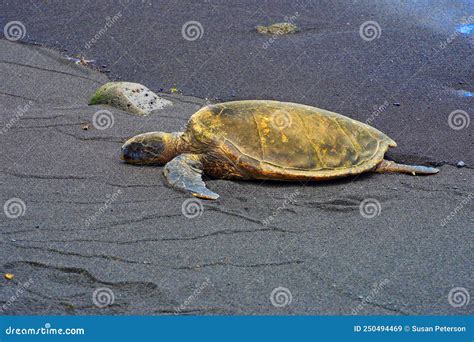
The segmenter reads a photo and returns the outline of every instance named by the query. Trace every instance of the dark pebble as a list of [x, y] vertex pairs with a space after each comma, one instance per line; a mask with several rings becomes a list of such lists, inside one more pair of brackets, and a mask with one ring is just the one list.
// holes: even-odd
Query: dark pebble
[[456, 165], [457, 165], [457, 167], [461, 168], [465, 166], [465, 163], [463, 161], [459, 161]]

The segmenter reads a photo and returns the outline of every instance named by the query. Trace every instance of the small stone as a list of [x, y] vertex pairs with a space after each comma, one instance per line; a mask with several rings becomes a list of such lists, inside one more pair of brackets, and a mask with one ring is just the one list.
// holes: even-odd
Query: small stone
[[461, 168], [465, 166], [465, 163], [463, 161], [459, 161], [456, 165], [457, 167]]
[[394, 106], [400, 106], [401, 104], [397, 102], [393, 103]]
[[5, 273], [4, 276], [5, 279], [9, 280], [13, 280], [14, 278], [14, 274], [9, 273]]

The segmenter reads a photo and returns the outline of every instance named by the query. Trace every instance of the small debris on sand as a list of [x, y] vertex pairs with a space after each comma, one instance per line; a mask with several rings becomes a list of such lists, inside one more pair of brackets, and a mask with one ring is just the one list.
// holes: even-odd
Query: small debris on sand
[[14, 278], [14, 274], [9, 273], [5, 273], [4, 276], [5, 279], [9, 280], [13, 280]]
[[465, 165], [464, 161], [460, 161], [455, 165], [459, 168], [461, 168], [465, 166]]
[[81, 55], [76, 58], [77, 57], [72, 57], [66, 56], [66, 59], [75, 63], [76, 64], [85, 65], [83, 66], [88, 66], [95, 62], [94, 60], [88, 60], [84, 58], [85, 57]]
[[287, 22], [283, 22], [281, 23], [277, 23], [267, 26], [257, 26], [256, 29], [258, 33], [269, 35], [281, 35], [292, 34], [298, 32], [299, 30], [297, 26], [293, 24]]

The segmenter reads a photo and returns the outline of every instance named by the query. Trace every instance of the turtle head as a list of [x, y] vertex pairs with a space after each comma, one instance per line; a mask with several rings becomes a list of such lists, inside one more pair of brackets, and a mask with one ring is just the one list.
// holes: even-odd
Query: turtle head
[[181, 134], [177, 133], [150, 132], [138, 135], [131, 138], [125, 142], [121, 149], [121, 159], [128, 163], [143, 165], [164, 165], [178, 154], [178, 146], [179, 138]]

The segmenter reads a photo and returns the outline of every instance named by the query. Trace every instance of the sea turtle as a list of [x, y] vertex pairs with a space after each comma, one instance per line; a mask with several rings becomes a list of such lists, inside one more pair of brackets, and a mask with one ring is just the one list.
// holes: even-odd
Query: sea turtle
[[151, 132], [138, 135], [126, 141], [121, 150], [121, 159], [132, 164], [164, 165], [164, 175], [167, 181], [172, 187], [188, 192], [197, 197], [207, 199], [217, 199], [219, 195], [207, 189], [202, 179], [203, 174], [212, 178], [246, 180], [316, 181], [332, 179], [368, 171], [377, 172], [394, 172], [414, 174], [434, 174], [439, 171], [432, 167], [404, 165], [385, 160], [384, 155], [388, 148], [397, 146], [395, 142], [385, 134], [370, 126], [339, 114], [325, 110], [301, 104], [264, 100], [246, 100], [208, 105], [192, 115], [184, 132], [165, 133], [161, 132]]

